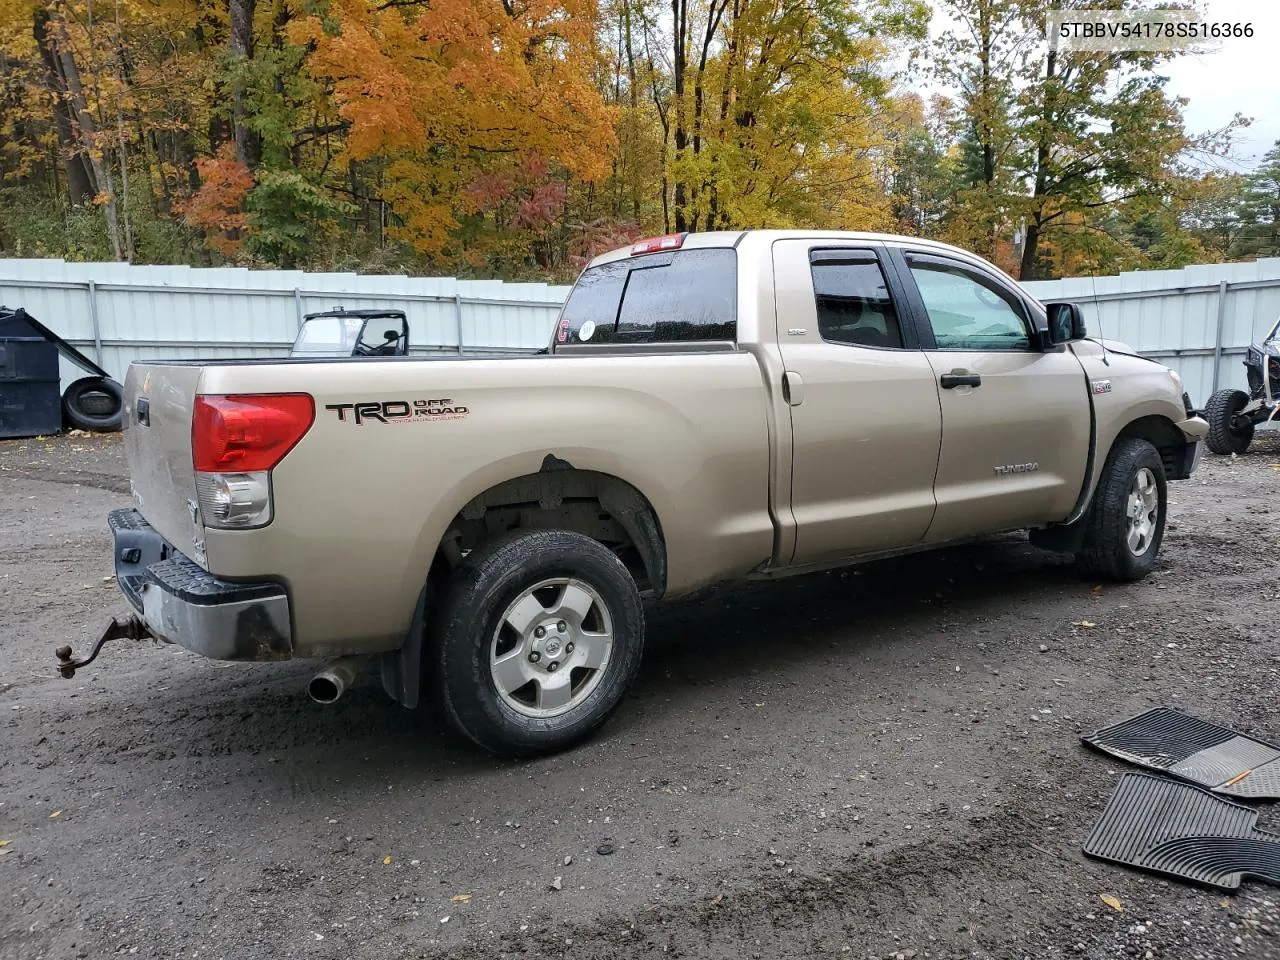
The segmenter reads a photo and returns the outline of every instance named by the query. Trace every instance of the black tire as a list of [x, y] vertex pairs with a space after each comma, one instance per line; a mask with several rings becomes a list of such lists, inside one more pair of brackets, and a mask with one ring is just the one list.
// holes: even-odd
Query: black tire
[[123, 390], [121, 385], [113, 379], [100, 377], [87, 377], [73, 382], [64, 393], [62, 399], [62, 409], [65, 422], [74, 428], [95, 432], [117, 432], [123, 427]]
[[[430, 628], [429, 655], [425, 662], [446, 721], [485, 750], [513, 758], [558, 752], [580, 742], [597, 730], [616, 709], [639, 668], [644, 642], [644, 614], [636, 583], [619, 559], [605, 545], [569, 530], [522, 531], [487, 543], [468, 554], [449, 579], [439, 611]], [[538, 583], [558, 578], [570, 578], [594, 590], [611, 624], [612, 641], [607, 659], [597, 671], [583, 673], [594, 686], [582, 687], [564, 713], [549, 717], [530, 716], [521, 710], [534, 710], [539, 704], [517, 704], [513, 693], [500, 694], [490, 661], [491, 654], [506, 653], [534, 644], [531, 625], [522, 637], [506, 621], [507, 609]], [[520, 668], [537, 673], [534, 687], [519, 688], [541, 697], [542, 680], [553, 681], [546, 669], [553, 660], [551, 655], [535, 666]], [[580, 646], [587, 647], [586, 633], [575, 633], [571, 622], [568, 636], [578, 635]], [[588, 616], [601, 616], [594, 600]], [[556, 601], [550, 600], [549, 619], [563, 615], [552, 612]], [[569, 669], [570, 680], [583, 667]], [[559, 648], [567, 666], [572, 660]], [[503, 642], [514, 646], [502, 651]]]
[[[1127, 439], [1117, 442], [1108, 456], [1091, 505], [1082, 547], [1076, 556], [1077, 566], [1086, 573], [1122, 582], [1138, 581], [1148, 575], [1155, 565], [1162, 541], [1167, 511], [1167, 484], [1162, 458], [1153, 445], [1142, 439]], [[1144, 546], [1139, 551], [1130, 546], [1129, 504], [1135, 484], [1143, 470], [1149, 471], [1155, 487], [1156, 508], [1153, 527]]]
[[1219, 455], [1242, 454], [1246, 452], [1254, 436], [1254, 424], [1248, 424], [1246, 429], [1233, 429], [1231, 422], [1233, 417], [1249, 403], [1250, 398], [1245, 392], [1237, 389], [1223, 389], [1212, 394], [1205, 408], [1205, 416], [1210, 428], [1205, 442], [1210, 451]]

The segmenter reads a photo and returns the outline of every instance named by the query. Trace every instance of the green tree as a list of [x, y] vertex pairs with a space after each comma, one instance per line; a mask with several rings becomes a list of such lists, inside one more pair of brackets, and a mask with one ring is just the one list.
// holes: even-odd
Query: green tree
[[1236, 206], [1239, 225], [1239, 231], [1231, 246], [1232, 257], [1267, 257], [1280, 256], [1280, 140], [1272, 148], [1264, 155], [1261, 166], [1255, 171], [1244, 178], [1242, 191]]

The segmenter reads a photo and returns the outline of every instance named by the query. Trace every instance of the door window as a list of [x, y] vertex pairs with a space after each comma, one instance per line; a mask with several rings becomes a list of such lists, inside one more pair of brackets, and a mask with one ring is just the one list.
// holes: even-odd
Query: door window
[[1030, 338], [1022, 307], [1016, 298], [991, 279], [957, 266], [911, 261], [910, 268], [926, 310], [938, 349], [993, 351], [1025, 351], [1030, 349]]
[[900, 324], [882, 270], [874, 253], [854, 251], [829, 251], [813, 251], [810, 261], [820, 335], [828, 342], [884, 348], [904, 348]]

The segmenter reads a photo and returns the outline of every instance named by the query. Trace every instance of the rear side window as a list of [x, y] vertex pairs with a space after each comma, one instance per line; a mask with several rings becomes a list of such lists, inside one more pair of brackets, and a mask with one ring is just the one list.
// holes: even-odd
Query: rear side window
[[874, 253], [867, 252], [814, 251], [810, 258], [820, 336], [828, 342], [884, 348], [904, 348], [900, 324], [881, 267]]
[[713, 341], [733, 341], [736, 337], [736, 251], [716, 248], [658, 253], [602, 265], [587, 270], [576, 284], [565, 307], [556, 336], [557, 343], [632, 344]]

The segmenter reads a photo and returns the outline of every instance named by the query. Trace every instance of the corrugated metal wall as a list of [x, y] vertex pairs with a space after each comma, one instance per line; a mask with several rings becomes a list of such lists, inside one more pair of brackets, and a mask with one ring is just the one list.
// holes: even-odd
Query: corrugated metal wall
[[1083, 307], [1091, 334], [1125, 342], [1139, 353], [1152, 357], [1178, 371], [1195, 405], [1202, 406], [1217, 387], [1245, 387], [1244, 354], [1249, 344], [1266, 335], [1280, 316], [1280, 257], [1251, 262], [1189, 266], [1179, 270], [1128, 272], [1117, 275], [1030, 282], [1023, 285], [1039, 300], [1073, 300]]
[[[65, 262], [60, 260], [0, 259], [0, 303], [24, 308], [120, 378], [132, 359], [285, 356], [304, 314], [337, 306], [403, 309], [409, 318], [414, 352], [432, 349], [535, 349], [548, 344], [556, 315], [570, 288], [543, 284], [327, 273]], [[1122, 341], [1178, 370], [1195, 404], [1202, 405], [1216, 386], [1244, 386], [1243, 354], [1249, 343], [1261, 337], [1280, 317], [1280, 257], [1247, 263], [1200, 265], [1169, 271], [1149, 271], [1026, 283], [1027, 289], [1042, 300], [1071, 299], [1083, 305], [1091, 332]], [[64, 384], [81, 374], [64, 362]]]
[[[182, 266], [140, 266], [112, 263], [68, 263], [60, 260], [0, 259], [0, 304], [23, 308], [120, 379], [133, 359], [286, 356], [304, 314], [337, 307], [402, 309], [408, 317], [412, 351], [535, 349], [547, 346], [556, 316], [569, 288], [544, 284], [289, 271], [254, 271], [238, 268], [193, 268]], [[64, 385], [84, 374], [64, 360], [62, 372]]]

